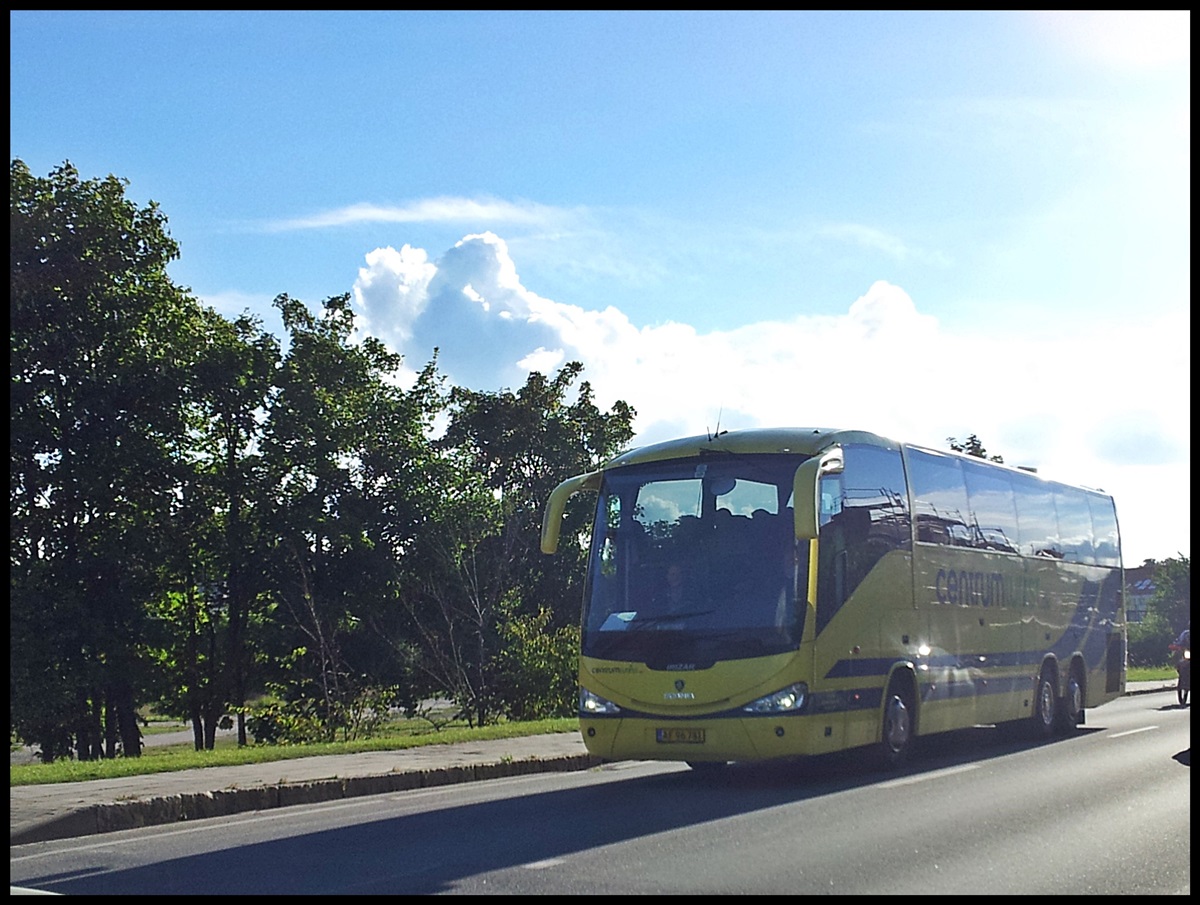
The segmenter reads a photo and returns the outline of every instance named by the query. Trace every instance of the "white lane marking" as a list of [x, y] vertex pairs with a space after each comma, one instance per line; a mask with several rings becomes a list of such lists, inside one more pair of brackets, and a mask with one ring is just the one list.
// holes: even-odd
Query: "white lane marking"
[[551, 858], [528, 863], [521, 865], [523, 869], [538, 870], [545, 869], [557, 866], [564, 863], [564, 859], [558, 858]]
[[1109, 738], [1118, 738], [1135, 734], [1147, 731], [1157, 730], [1160, 727], [1156, 725], [1143, 727], [1119, 733], [1115, 733], [1109, 736]]
[[892, 788], [919, 783], [977, 769], [979, 765], [975, 764], [967, 764], [922, 774], [890, 780], [876, 785], [872, 788]]

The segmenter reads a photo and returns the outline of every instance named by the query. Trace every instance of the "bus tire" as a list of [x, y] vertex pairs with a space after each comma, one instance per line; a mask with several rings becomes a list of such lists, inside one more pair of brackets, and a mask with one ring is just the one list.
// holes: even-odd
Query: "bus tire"
[[1056, 684], [1052, 667], [1044, 666], [1040, 675], [1035, 692], [1031, 727], [1034, 738], [1038, 740], [1050, 739], [1054, 734], [1058, 724]]
[[1065, 692], [1059, 703], [1058, 713], [1059, 731], [1063, 734], [1069, 734], [1075, 731], [1079, 725], [1083, 723], [1084, 695], [1084, 689], [1083, 680], [1079, 665], [1075, 663], [1071, 667]]
[[896, 769], [909, 759], [916, 732], [916, 722], [915, 699], [911, 682], [905, 678], [895, 677], [889, 682], [882, 713], [881, 738], [877, 748], [877, 764], [884, 769]]

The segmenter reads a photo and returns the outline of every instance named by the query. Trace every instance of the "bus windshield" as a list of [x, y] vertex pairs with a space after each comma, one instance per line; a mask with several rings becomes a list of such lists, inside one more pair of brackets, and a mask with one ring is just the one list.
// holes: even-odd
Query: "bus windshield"
[[698, 668], [719, 661], [795, 651], [802, 634], [809, 543], [796, 540], [791, 496], [795, 472], [805, 456], [777, 454], [716, 454], [616, 468], [607, 472], [600, 490], [589, 563], [589, 585], [582, 640], [583, 654], [603, 659], [644, 662], [656, 669], [683, 662]]

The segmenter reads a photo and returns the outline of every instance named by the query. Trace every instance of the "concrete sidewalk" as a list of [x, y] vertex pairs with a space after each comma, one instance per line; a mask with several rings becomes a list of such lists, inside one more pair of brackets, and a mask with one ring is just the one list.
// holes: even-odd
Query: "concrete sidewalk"
[[[425, 746], [396, 751], [310, 757], [252, 765], [215, 767], [115, 779], [10, 788], [10, 846], [308, 803], [539, 772], [583, 770], [601, 764], [601, 758], [588, 754], [580, 736], [573, 732], [500, 740]], [[1127, 694], [1174, 690], [1173, 681], [1128, 683]]]

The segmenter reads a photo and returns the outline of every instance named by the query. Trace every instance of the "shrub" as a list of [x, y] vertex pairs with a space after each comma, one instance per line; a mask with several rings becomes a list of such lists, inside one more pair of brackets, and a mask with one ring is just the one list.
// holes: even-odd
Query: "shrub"
[[1142, 622], [1128, 624], [1128, 665], [1136, 667], [1158, 666], [1172, 662], [1172, 655], [1167, 646], [1174, 640], [1175, 636], [1165, 619], [1156, 612], [1148, 612]]
[[500, 677], [499, 695], [506, 714], [510, 719], [521, 721], [574, 716], [576, 709], [579, 627], [571, 625], [550, 632], [551, 612], [543, 607], [535, 614], [517, 614], [514, 601], [506, 601], [502, 606], [503, 615], [499, 630], [503, 645], [498, 661]]
[[399, 692], [395, 687], [366, 686], [345, 702], [335, 702], [331, 710], [315, 697], [302, 697], [292, 700], [270, 700], [245, 708], [248, 730], [259, 744], [302, 744], [333, 741], [340, 734], [342, 742], [375, 737], [389, 718], [390, 710]]

